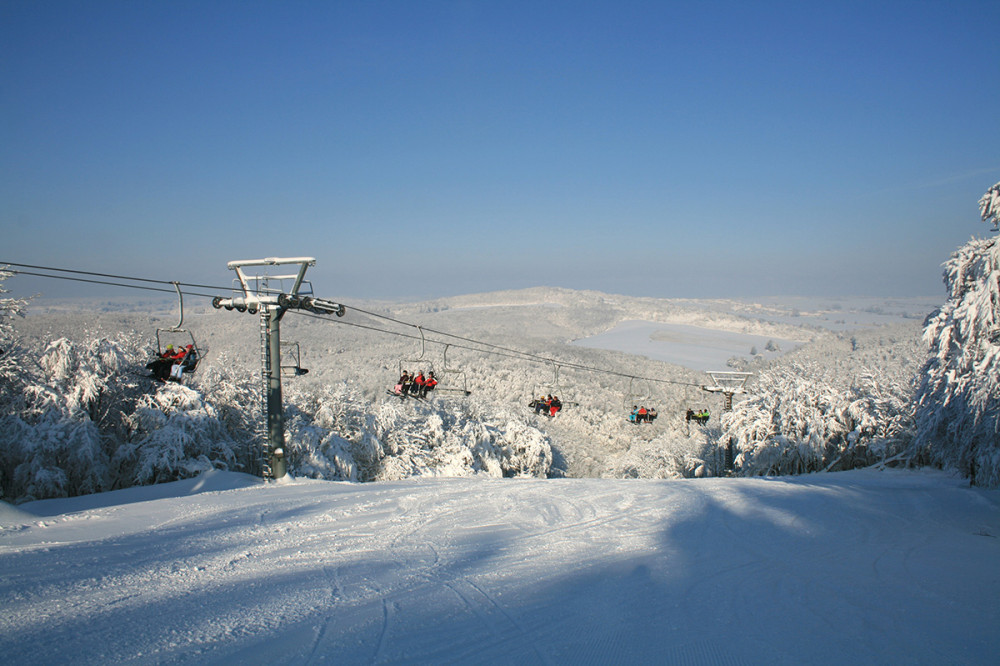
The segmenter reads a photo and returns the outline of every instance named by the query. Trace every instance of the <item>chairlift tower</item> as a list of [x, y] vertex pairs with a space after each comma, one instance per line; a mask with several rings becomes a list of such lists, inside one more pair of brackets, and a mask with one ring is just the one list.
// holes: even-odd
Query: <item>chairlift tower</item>
[[[723, 413], [732, 411], [732, 399], [735, 394], [741, 394], [745, 392], [745, 384], [753, 373], [728, 371], [708, 371], [707, 373], [714, 383], [710, 385], [702, 386], [702, 390], [712, 393], [722, 393], [724, 397]], [[732, 472], [734, 465], [734, 444], [732, 438], [721, 454], [720, 468], [725, 469], [727, 473]]]
[[[345, 309], [343, 305], [312, 296], [311, 285], [304, 280], [306, 269], [317, 261], [310, 257], [272, 258], [228, 262], [228, 268], [236, 272], [238, 284], [234, 288], [234, 296], [227, 298], [217, 296], [212, 300], [213, 307], [260, 315], [262, 402], [266, 412], [266, 437], [263, 444], [262, 459], [262, 477], [280, 479], [287, 473], [284, 434], [284, 422], [281, 380], [282, 373], [281, 358], [280, 321], [288, 309], [303, 309], [316, 313], [343, 316]], [[296, 271], [289, 274], [269, 275], [268, 269], [278, 266], [294, 266]], [[248, 272], [254, 269], [262, 271], [252, 275]]]
[[713, 393], [722, 393], [724, 397], [724, 401], [723, 412], [727, 412], [732, 410], [732, 399], [734, 394], [741, 394], [745, 392], [745, 384], [749, 378], [753, 373], [744, 372], [722, 371], [708, 371], [707, 373], [714, 383], [710, 385], [701, 386], [702, 390]]

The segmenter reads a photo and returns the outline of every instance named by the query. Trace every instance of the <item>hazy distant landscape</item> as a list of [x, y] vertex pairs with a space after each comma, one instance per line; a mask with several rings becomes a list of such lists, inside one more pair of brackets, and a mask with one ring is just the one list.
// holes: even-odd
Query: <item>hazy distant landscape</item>
[[[807, 358], [814, 363], [855, 363], [860, 372], [874, 349], [893, 354], [886, 371], [913, 372], [920, 360], [920, 323], [934, 305], [929, 299], [768, 300], [767, 304], [737, 301], [662, 300], [559, 289], [537, 288], [408, 303], [349, 302], [346, 317], [320, 319], [290, 311], [282, 324], [282, 341], [297, 343], [301, 362], [310, 374], [284, 380], [289, 398], [342, 384], [371, 403], [399, 408], [398, 400], [384, 393], [396, 380], [403, 361], [418, 371], [421, 346], [417, 326], [593, 369], [555, 368], [555, 364], [471, 350], [465, 341], [427, 333], [424, 348], [426, 368], [445, 362], [462, 372], [471, 394], [465, 401], [440, 395], [434, 400], [444, 412], [466, 409], [465, 402], [511, 411], [551, 439], [556, 459], [552, 473], [574, 476], [619, 476], [626, 461], [648, 447], [702, 456], [717, 435], [721, 397], [698, 388], [711, 382], [704, 370], [740, 370], [757, 372], [775, 363]], [[176, 324], [176, 302], [150, 299], [130, 302], [40, 299], [17, 328], [33, 340], [127, 334], [151, 348], [155, 346], [155, 328]], [[218, 363], [251, 375], [258, 371], [258, 317], [208, 307], [204, 301], [189, 298], [183, 322], [207, 353], [193, 386]], [[552, 420], [537, 417], [526, 405], [539, 387], [577, 405]], [[636, 432], [624, 421], [633, 401], [642, 399], [661, 414], [654, 426]], [[692, 429], [683, 417], [687, 408], [709, 408], [715, 416], [707, 428]], [[382, 314], [414, 326], [391, 325], [360, 311]], [[654, 466], [646, 474], [664, 473]]]

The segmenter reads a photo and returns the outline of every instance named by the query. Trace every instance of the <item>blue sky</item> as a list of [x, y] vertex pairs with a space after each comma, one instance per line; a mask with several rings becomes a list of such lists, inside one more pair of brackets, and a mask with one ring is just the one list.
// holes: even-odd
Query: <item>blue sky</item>
[[[3, 0], [0, 6], [0, 218], [5, 239], [1, 260], [211, 284], [229, 284], [228, 260], [307, 255], [318, 259], [310, 274], [318, 293], [340, 298], [423, 298], [543, 285], [657, 297], [763, 297], [777, 295], [944, 296], [940, 265], [958, 245], [989, 230], [978, 220], [977, 199], [1000, 178], [1000, 2], [953, 2], [44, 2]], [[6, 286], [55, 294], [92, 292], [60, 281], [15, 279]]]

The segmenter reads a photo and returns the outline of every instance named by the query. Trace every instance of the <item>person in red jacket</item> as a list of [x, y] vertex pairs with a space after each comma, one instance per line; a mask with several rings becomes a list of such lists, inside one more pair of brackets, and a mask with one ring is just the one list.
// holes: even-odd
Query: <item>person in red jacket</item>
[[423, 396], [423, 390], [426, 380], [424, 376], [423, 371], [419, 371], [418, 375], [413, 380], [414, 384], [411, 390], [411, 394], [418, 396]]
[[557, 396], [551, 396], [549, 402], [550, 417], [554, 417], [558, 411], [560, 411], [562, 407], [562, 403]]
[[172, 344], [168, 344], [165, 350], [160, 354], [158, 358], [148, 364], [146, 368], [152, 370], [152, 376], [165, 382], [169, 378], [172, 366], [180, 359], [184, 356], [184, 349], [175, 349]]
[[433, 372], [429, 372], [427, 377], [423, 385], [420, 395], [422, 397], [426, 397], [428, 392], [434, 389], [438, 382], [435, 378]]
[[170, 357], [172, 364], [170, 368], [169, 377], [171, 379], [180, 382], [182, 378], [184, 369], [184, 361], [187, 354], [191, 351], [193, 347], [192, 345], [188, 345], [187, 347], [178, 349], [174, 355]]

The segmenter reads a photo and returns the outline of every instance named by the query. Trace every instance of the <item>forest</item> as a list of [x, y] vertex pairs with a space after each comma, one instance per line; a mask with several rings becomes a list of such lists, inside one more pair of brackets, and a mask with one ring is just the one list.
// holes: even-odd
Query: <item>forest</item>
[[[423, 476], [671, 478], [800, 474], [879, 466], [932, 466], [951, 469], [978, 485], [1000, 487], [1000, 247], [995, 236], [969, 241], [945, 263], [946, 300], [921, 323], [911, 313], [874, 325], [823, 327], [805, 321], [796, 305], [793, 317], [767, 317], [747, 304], [639, 298], [547, 288], [473, 295], [416, 304], [372, 303], [343, 319], [288, 316], [283, 333], [312, 366], [308, 374], [285, 381], [284, 396], [289, 472], [295, 476], [367, 482]], [[193, 309], [187, 319], [207, 354], [184, 384], [151, 380], [145, 366], [154, 354], [153, 331], [169, 325], [171, 303], [137, 302], [127, 308], [49, 309], [33, 313], [31, 300], [0, 296], [0, 499], [12, 503], [85, 494], [189, 478], [211, 468], [260, 474], [263, 442], [256, 317], [209, 308]], [[728, 369], [753, 373], [744, 393], [736, 394], [732, 410], [723, 413], [718, 398], [701, 390], [708, 378], [695, 370], [621, 351], [594, 349], [571, 343], [606, 331], [623, 321], [674, 323], [797, 341], [794, 349], [780, 354], [772, 343], [728, 361]], [[463, 390], [420, 401], [387, 395], [402, 369], [435, 368], [461, 379]], [[482, 351], [419, 343], [413, 335], [374, 330], [366, 313], [379, 313], [410, 326], [430, 326], [494, 345]], [[538, 393], [557, 393], [566, 407], [551, 419], [526, 406]], [[654, 423], [635, 425], [626, 420], [630, 402], [641, 400], [661, 414]], [[999, 183], [979, 202], [983, 221], [996, 224]], [[690, 407], [711, 408], [712, 418], [703, 427], [683, 418]], [[18, 272], [10, 267], [0, 274], [0, 288]], [[536, 361], [557, 358], [567, 369]], [[848, 317], [840, 303], [826, 309]], [[520, 355], [489, 351], [519, 349]]]

